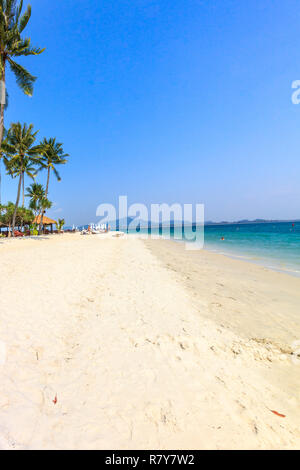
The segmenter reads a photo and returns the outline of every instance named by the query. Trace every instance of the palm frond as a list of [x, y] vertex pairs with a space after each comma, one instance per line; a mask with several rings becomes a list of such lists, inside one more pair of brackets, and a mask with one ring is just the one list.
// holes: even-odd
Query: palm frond
[[20, 51], [16, 51], [13, 55], [17, 57], [20, 56], [26, 56], [35, 55], [33, 56], [39, 55], [45, 51], [46, 49], [47, 48], [39, 49], [41, 48], [31, 47], [27, 47], [29, 48], [25, 48]]
[[26, 173], [30, 178], [35, 178], [37, 174], [37, 170], [36, 168], [40, 163], [40, 145], [34, 145], [38, 131], [34, 132], [32, 123], [30, 125], [18, 123], [12, 123], [1, 146], [2, 152], [4, 156], [4, 162], [8, 172], [13, 178], [14, 176]]
[[1, 147], [1, 151], [8, 155], [13, 155], [15, 152], [15, 147], [4, 140], [2, 143]]
[[5, 0], [7, 1], [3, 2], [4, 10], [6, 15], [10, 18], [14, 17], [16, 12], [16, 6], [17, 0]]
[[15, 75], [18, 86], [21, 88], [24, 93], [30, 96], [32, 96], [33, 92], [33, 83], [36, 81], [36, 77], [32, 76], [25, 68], [15, 62], [9, 57], [8, 60], [12, 71]]
[[11, 55], [14, 56], [21, 56], [38, 55], [45, 51], [45, 48], [41, 49], [40, 48], [32, 47], [30, 44], [31, 41], [29, 37], [24, 39], [19, 40], [21, 41], [16, 41], [13, 47], [11, 47]]
[[21, 65], [14, 61], [14, 57], [34, 55], [40, 55], [45, 49], [31, 46], [30, 38], [21, 38], [22, 34], [31, 18], [31, 7], [29, 4], [23, 12], [23, 0], [0, 0], [0, 78], [5, 72], [6, 64], [8, 63], [12, 72], [15, 76], [18, 85], [26, 95], [32, 96], [33, 92], [33, 86], [36, 78], [31, 74]]
[[53, 167], [53, 171], [58, 181], [61, 181], [61, 178], [58, 172], [55, 167]]
[[[31, 6], [29, 5], [28, 4], [27, 9], [20, 19], [19, 22], [19, 31], [21, 34], [27, 25], [31, 16]], [[22, 10], [22, 0], [21, 0], [20, 9], [20, 14]]]

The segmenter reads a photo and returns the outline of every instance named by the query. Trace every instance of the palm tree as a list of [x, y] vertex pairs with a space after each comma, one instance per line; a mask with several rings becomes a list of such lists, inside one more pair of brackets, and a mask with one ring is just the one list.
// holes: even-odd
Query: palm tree
[[[2, 90], [6, 92], [5, 88], [6, 82], [6, 66], [8, 64], [16, 79], [17, 84], [25, 94], [32, 96], [33, 92], [33, 85], [37, 78], [32, 75], [22, 66], [13, 59], [16, 57], [34, 55], [40, 55], [45, 49], [36, 48], [31, 46], [30, 42], [30, 38], [22, 38], [22, 34], [30, 19], [31, 15], [31, 6], [28, 5], [26, 11], [22, 15], [23, 4], [23, 0], [0, 0], [0, 81]], [[2, 155], [1, 150], [1, 146], [3, 138], [4, 128], [4, 121], [5, 101], [1, 100], [0, 121], [0, 164]], [[1, 171], [0, 173], [0, 203], [1, 201]]]
[[30, 202], [32, 202], [36, 203], [45, 195], [45, 191], [42, 184], [40, 184], [35, 182], [26, 188], [27, 193], [26, 196], [26, 197], [30, 198]]
[[[30, 198], [29, 208], [34, 212], [36, 220], [39, 214], [41, 217], [45, 210], [51, 208], [52, 204], [45, 196], [45, 191], [44, 187], [40, 184], [36, 183], [32, 183], [29, 187], [26, 188], [27, 193], [26, 196]], [[40, 225], [39, 232], [40, 232], [42, 226], [40, 221]]]
[[5, 210], [5, 206], [1, 204], [0, 205], [0, 238], [1, 236], [1, 225], [3, 222], [3, 213]]
[[40, 168], [47, 170], [47, 180], [45, 194], [46, 198], [48, 195], [49, 189], [50, 173], [52, 169], [58, 181], [62, 181], [61, 180], [60, 176], [55, 166], [67, 163], [67, 158], [69, 155], [65, 153], [62, 146], [64, 144], [56, 142], [56, 138], [49, 138], [48, 141], [45, 137], [41, 144], [40, 143], [42, 150], [42, 158]]
[[40, 200], [45, 197], [45, 191], [42, 185], [42, 184], [37, 183], [35, 182], [30, 185], [30, 186], [26, 188], [27, 193], [26, 196], [30, 198], [29, 206], [32, 211], [33, 209], [34, 215], [35, 213], [35, 218], [38, 216], [40, 208], [39, 203]]
[[[48, 198], [50, 175], [52, 169], [58, 181], [62, 181], [56, 167], [57, 165], [61, 165], [67, 163], [68, 154], [64, 153], [63, 144], [56, 142], [56, 138], [49, 138], [48, 141], [45, 137], [41, 144], [40, 143], [42, 150], [42, 157], [40, 167], [40, 169], [47, 169], [47, 180], [46, 184], [45, 197]], [[42, 213], [41, 222], [41, 227], [43, 224], [43, 215]]]
[[52, 202], [47, 198], [45, 197], [41, 199], [40, 203], [41, 213], [41, 218], [39, 228], [39, 234], [41, 234], [44, 228], [43, 225], [43, 217], [46, 210], [51, 208], [52, 206]]
[[56, 226], [59, 233], [62, 229], [65, 223], [65, 219], [58, 219], [58, 223], [57, 221]]
[[7, 133], [7, 137], [2, 143], [2, 150], [4, 154], [4, 160], [9, 174], [13, 177], [19, 177], [19, 181], [16, 201], [14, 214], [12, 222], [12, 233], [14, 237], [14, 229], [17, 211], [19, 204], [22, 182], [26, 173], [30, 178], [34, 179], [36, 175], [35, 165], [39, 164], [40, 156], [40, 146], [34, 146], [36, 138], [38, 132], [33, 132], [33, 126], [31, 123], [28, 127], [25, 123], [22, 127], [21, 123], [13, 123]]

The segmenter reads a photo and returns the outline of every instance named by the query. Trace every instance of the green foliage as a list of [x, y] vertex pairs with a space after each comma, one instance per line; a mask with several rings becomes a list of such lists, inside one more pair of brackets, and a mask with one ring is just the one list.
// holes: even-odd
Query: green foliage
[[36, 216], [47, 209], [51, 208], [52, 204], [52, 203], [45, 195], [45, 191], [44, 187], [40, 184], [36, 183], [32, 183], [29, 187], [26, 188], [27, 193], [26, 196], [30, 198], [29, 206], [34, 212]]
[[43, 49], [32, 47], [30, 38], [23, 38], [21, 36], [29, 21], [31, 16], [31, 8], [29, 4], [26, 10], [22, 15], [23, 4], [23, 0], [21, 0], [18, 4], [16, 0], [0, 0], [0, 77], [2, 77], [5, 71], [6, 63], [8, 63], [12, 72], [15, 76], [18, 85], [25, 94], [32, 96], [34, 83], [37, 78], [32, 75], [22, 66], [13, 60], [16, 57], [34, 55], [39, 55], [45, 50]]
[[[11, 201], [4, 206], [0, 206], [0, 221], [10, 226], [27, 224], [31, 224], [32, 232], [37, 232], [37, 224], [32, 223], [37, 214], [43, 216], [44, 212], [52, 206], [48, 196], [50, 173], [53, 172], [59, 182], [61, 179], [56, 167], [67, 162], [68, 154], [64, 153], [63, 144], [56, 142], [56, 138], [44, 139], [39, 145], [35, 145], [37, 132], [33, 132], [33, 125], [22, 125], [18, 122], [11, 125], [7, 132], [4, 128], [4, 111], [8, 104], [8, 98], [5, 106], [1, 106], [0, 145], [0, 159], [3, 159], [7, 172], [12, 178], [19, 177], [18, 191], [15, 205]], [[19, 87], [25, 94], [32, 96], [34, 83], [36, 79], [24, 66], [18, 63], [18, 58], [22, 56], [39, 55], [45, 50], [31, 46], [31, 38], [23, 37], [23, 33], [31, 18], [31, 8], [29, 4], [23, 11], [23, 0], [0, 0], [0, 80], [6, 81], [6, 73], [7, 67], [11, 70]], [[24, 182], [25, 176], [35, 180], [38, 171], [46, 168], [47, 172], [46, 190], [42, 185], [35, 182], [28, 187], [26, 197], [30, 198], [29, 209], [19, 208], [20, 195], [23, 194], [23, 207], [24, 205]], [[62, 218], [58, 223], [61, 228], [65, 222]], [[6, 89], [7, 98], [8, 94]]]
[[58, 219], [58, 222], [56, 222], [56, 226], [58, 231], [61, 231], [62, 230], [65, 223], [65, 220], [63, 219]]
[[8, 202], [7, 204], [2, 206], [1, 216], [0, 220], [2, 224], [9, 226], [11, 225], [15, 208], [15, 206], [12, 202]]
[[[34, 215], [31, 209], [29, 209], [22, 207], [18, 207], [16, 215], [16, 225], [18, 226], [31, 225], [34, 219]], [[15, 203], [9, 202], [5, 205], [1, 205], [1, 210], [0, 221], [2, 224], [10, 227], [12, 225], [15, 208]]]
[[9, 129], [5, 134], [5, 138], [2, 143], [1, 148], [4, 155], [4, 161], [8, 169], [15, 172], [15, 166], [17, 169], [21, 160], [21, 167], [23, 159], [27, 158], [30, 163], [34, 165], [40, 164], [41, 156], [41, 150], [39, 145], [34, 146], [34, 145], [38, 131], [33, 132], [33, 124], [27, 125], [25, 122], [23, 125], [19, 122], [15, 123], [12, 123]]
[[38, 183], [34, 182], [28, 187], [26, 189], [27, 192], [26, 197], [30, 198], [29, 206], [36, 214], [39, 212], [40, 208], [40, 200], [44, 198], [45, 196], [45, 191], [42, 185]]
[[36, 166], [38, 165], [41, 158], [40, 151], [40, 147], [34, 145], [38, 131], [33, 132], [33, 125], [22, 124], [18, 122], [19, 123], [12, 123], [10, 128], [6, 133], [5, 138], [2, 143], [1, 149], [3, 154], [3, 158], [8, 174], [13, 177], [19, 176], [25, 174], [33, 179], [36, 177], [37, 171]]
[[56, 138], [50, 138], [48, 139], [44, 138], [40, 145], [41, 149], [42, 157], [40, 164], [40, 169], [47, 169], [48, 173], [47, 183], [46, 188], [46, 195], [48, 194], [49, 184], [50, 171], [53, 171], [58, 181], [62, 181], [61, 180], [60, 176], [55, 166], [67, 163], [67, 158], [69, 155], [65, 153], [62, 146], [64, 144], [56, 142]]
[[38, 234], [38, 227], [37, 229], [38, 225], [35, 223], [31, 225], [30, 226], [30, 235], [37, 236]]

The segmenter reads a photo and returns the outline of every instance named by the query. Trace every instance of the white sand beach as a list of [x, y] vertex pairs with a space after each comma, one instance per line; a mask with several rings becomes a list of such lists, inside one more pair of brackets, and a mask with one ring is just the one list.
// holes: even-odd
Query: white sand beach
[[293, 355], [292, 343], [300, 338], [299, 314], [300, 300], [300, 279], [270, 271], [262, 267], [207, 252], [188, 252], [178, 243], [159, 240], [144, 241], [129, 237], [81, 236], [75, 234], [0, 241], [0, 337], [2, 352], [0, 360], [0, 448], [9, 449], [300, 449], [300, 364]]

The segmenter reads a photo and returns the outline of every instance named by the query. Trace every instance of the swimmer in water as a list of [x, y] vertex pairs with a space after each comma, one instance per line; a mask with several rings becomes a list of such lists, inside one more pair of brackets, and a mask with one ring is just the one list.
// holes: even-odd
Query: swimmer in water
[[226, 239], [223, 237], [221, 237], [222, 242], [224, 240]]

